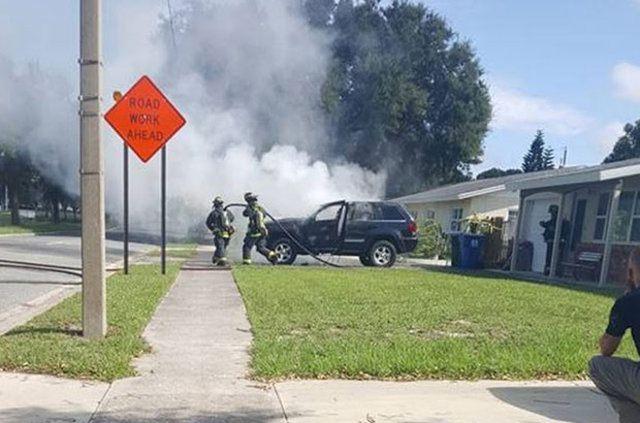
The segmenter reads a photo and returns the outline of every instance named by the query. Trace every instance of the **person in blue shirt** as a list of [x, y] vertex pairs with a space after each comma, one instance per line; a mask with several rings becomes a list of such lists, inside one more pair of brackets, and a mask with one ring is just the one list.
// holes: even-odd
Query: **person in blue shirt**
[[589, 375], [594, 383], [608, 398], [613, 407], [618, 414], [620, 423], [640, 422], [640, 363], [627, 358], [613, 356], [617, 350], [625, 333], [630, 331], [637, 350], [640, 356], [640, 249], [635, 249], [630, 255], [628, 265], [628, 282], [625, 294], [614, 302], [610, 315], [609, 323], [599, 342], [601, 355], [592, 358], [589, 364]]

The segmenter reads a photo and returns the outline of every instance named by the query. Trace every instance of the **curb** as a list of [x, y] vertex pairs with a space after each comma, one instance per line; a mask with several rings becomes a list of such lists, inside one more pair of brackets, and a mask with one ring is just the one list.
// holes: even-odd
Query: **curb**
[[[81, 292], [82, 282], [77, 283], [70, 283], [66, 286], [54, 289], [32, 300], [14, 307], [6, 312], [0, 313], [0, 337], [13, 329], [26, 323], [35, 317], [47, 311], [72, 295]], [[142, 253], [130, 258], [130, 264], [135, 264], [140, 257], [145, 257]], [[120, 260], [110, 264], [110, 266], [122, 266], [125, 260]], [[118, 272], [116, 271], [106, 271], [107, 278]]]
[[0, 314], [0, 335], [3, 335], [16, 327], [25, 323], [37, 316], [47, 311], [59, 303], [73, 294], [80, 292], [80, 288], [76, 286], [68, 286], [55, 289], [37, 298], [25, 303], [19, 305], [6, 312]]

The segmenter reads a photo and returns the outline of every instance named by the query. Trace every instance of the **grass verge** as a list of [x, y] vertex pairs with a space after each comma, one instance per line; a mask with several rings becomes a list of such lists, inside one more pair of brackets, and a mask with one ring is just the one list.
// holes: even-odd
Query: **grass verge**
[[[580, 379], [586, 377], [586, 362], [596, 351], [596, 341], [604, 329], [613, 298], [609, 295], [485, 276], [470, 276], [406, 269], [377, 270], [371, 269], [338, 270], [322, 268], [243, 267], [234, 269], [234, 275], [245, 302], [254, 333], [252, 352], [252, 370], [255, 377], [261, 379], [298, 378], [459, 379]], [[632, 343], [626, 338], [622, 346], [623, 355], [632, 356]]]
[[131, 266], [130, 275], [115, 274], [107, 280], [107, 313], [109, 328], [107, 338], [97, 341], [84, 340], [80, 335], [81, 321], [81, 298], [79, 294], [71, 297], [24, 325], [0, 337], [0, 370], [47, 374], [75, 378], [84, 378], [108, 381], [134, 375], [134, 370], [131, 364], [132, 359], [148, 351], [149, 347], [141, 335], [159, 303], [174, 281], [181, 265], [177, 263], [167, 265], [167, 275], [161, 275], [157, 265]]
[[80, 222], [62, 221], [57, 224], [55, 224], [49, 221], [45, 221], [26, 219], [22, 219], [22, 223], [19, 225], [11, 225], [10, 213], [6, 212], [0, 212], [0, 235], [29, 234], [41, 234], [55, 232], [71, 232], [80, 230]]

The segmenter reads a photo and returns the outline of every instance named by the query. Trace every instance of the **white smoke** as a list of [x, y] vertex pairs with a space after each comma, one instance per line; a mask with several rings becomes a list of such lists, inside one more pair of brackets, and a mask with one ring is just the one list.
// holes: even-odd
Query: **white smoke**
[[[174, 15], [175, 45], [165, 9], [158, 12], [165, 18], [135, 26], [153, 29], [148, 33], [134, 35], [125, 31], [120, 46], [116, 75], [123, 75], [120, 84], [111, 86], [117, 90], [132, 83], [131, 77], [148, 72], [186, 117], [188, 124], [168, 145], [169, 195], [174, 201], [170, 211], [171, 227], [177, 229], [201, 220], [215, 195], [222, 195], [228, 202], [241, 200], [243, 192], [251, 191], [260, 194], [261, 200], [273, 213], [300, 215], [321, 203], [338, 199], [378, 198], [382, 193], [385, 176], [365, 171], [355, 165], [337, 162], [330, 164], [314, 159], [324, 152], [328, 139], [319, 100], [329, 57], [329, 38], [308, 26], [295, 3], [287, 0], [273, 1], [241, 0], [236, 2], [214, 1], [194, 1], [181, 4]], [[150, 165], [137, 165], [132, 180], [132, 209], [146, 221], [158, 211], [158, 194], [158, 159]], [[120, 198], [118, 190], [111, 190], [111, 199]], [[130, 11], [122, 16], [122, 22], [130, 22]], [[118, 149], [111, 154], [116, 161], [120, 154]], [[131, 56], [135, 58], [135, 67], [128, 61]]]
[[72, 192], [78, 192], [78, 175], [77, 158], [79, 154], [78, 139], [77, 107], [68, 81], [63, 77], [45, 72], [34, 64], [19, 67], [0, 52], [0, 117], [0, 142], [28, 151], [34, 165], [46, 176]]
[[[182, 234], [194, 225], [201, 225], [214, 196], [221, 195], [229, 202], [240, 202], [245, 191], [259, 193], [262, 202], [272, 213], [283, 216], [305, 214], [320, 203], [340, 199], [370, 199], [382, 196], [385, 175], [371, 173], [337, 158], [329, 162], [317, 160], [327, 151], [328, 137], [319, 100], [330, 52], [328, 36], [312, 28], [306, 23], [295, 0], [173, 1], [175, 44], [164, 1], [103, 2], [110, 17], [103, 30], [111, 35], [104, 51], [104, 110], [112, 106], [111, 91], [125, 91], [143, 74], [149, 75], [185, 116], [188, 124], [167, 144], [168, 165], [169, 231]], [[9, 76], [0, 62], [0, 92], [6, 92], [7, 85], [21, 93], [29, 93], [22, 104], [4, 104], [0, 96], [0, 132], [9, 128], [34, 146], [31, 150], [40, 166], [71, 190], [77, 191], [77, 108], [66, 89], [70, 84], [56, 83], [57, 92], [42, 93]], [[131, 229], [155, 229], [159, 220], [160, 178], [159, 155], [145, 166], [131, 154]], [[122, 142], [105, 124], [104, 135], [108, 212], [120, 216], [122, 193]], [[19, 110], [37, 110], [38, 119], [20, 119]], [[44, 118], [41, 109], [54, 112]], [[59, 107], [61, 98], [65, 99], [64, 107]], [[43, 78], [42, 85], [52, 84]], [[56, 134], [46, 138], [41, 134]]]

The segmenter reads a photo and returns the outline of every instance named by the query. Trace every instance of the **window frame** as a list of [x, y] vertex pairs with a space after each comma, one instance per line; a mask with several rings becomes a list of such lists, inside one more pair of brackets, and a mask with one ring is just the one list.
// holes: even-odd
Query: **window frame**
[[[598, 193], [598, 204], [599, 206], [600, 196], [604, 195], [608, 195], [607, 215], [602, 215], [598, 214], [599, 211], [597, 206], [593, 226], [593, 243], [606, 243], [609, 229], [609, 219], [611, 211], [611, 200], [613, 195], [612, 191]], [[640, 225], [640, 190], [623, 190], [623, 192], [632, 193], [634, 197], [633, 200], [629, 222], [624, 239], [613, 239], [612, 243], [616, 245], [640, 245], [640, 238], [636, 240], [631, 239], [634, 223], [637, 222], [636, 225]], [[599, 219], [604, 219], [603, 234], [603, 238], [596, 238], [596, 230]], [[616, 214], [619, 212], [616, 209]]]
[[427, 210], [423, 210], [421, 214], [421, 220], [435, 220], [436, 214], [435, 216], [435, 211], [432, 209], [425, 209]]
[[[638, 191], [622, 191], [620, 198], [621, 201], [623, 195], [628, 194], [632, 195], [627, 225], [628, 225], [625, 230], [626, 232], [621, 239], [617, 238], [618, 233], [615, 233], [615, 225], [613, 236], [614, 237], [613, 242], [617, 244], [622, 243], [631, 242], [631, 231], [634, 219], [636, 208], [637, 207]], [[620, 209], [623, 203], [620, 201], [616, 210], [616, 214], [614, 217], [614, 224], [618, 224]]]
[[462, 223], [464, 219], [464, 208], [460, 207], [454, 207], [451, 211], [451, 216], [450, 220], [449, 229], [451, 233], [458, 233], [462, 232]]
[[627, 236], [627, 242], [632, 243], [640, 243], [640, 238], [636, 240], [632, 240], [633, 228], [636, 221], [640, 224], [640, 190], [635, 191], [635, 196], [631, 212], [629, 226]]
[[[608, 191], [606, 192], [600, 192], [597, 198], [596, 213], [594, 221], [593, 236], [593, 241], [598, 242], [603, 242], [606, 240], [608, 228], [608, 218], [610, 213], [612, 193]], [[604, 214], [600, 214], [600, 205], [602, 197], [606, 195], [607, 197], [606, 204], [606, 208]], [[602, 219], [603, 228], [601, 237], [597, 237], [598, 223]]]

